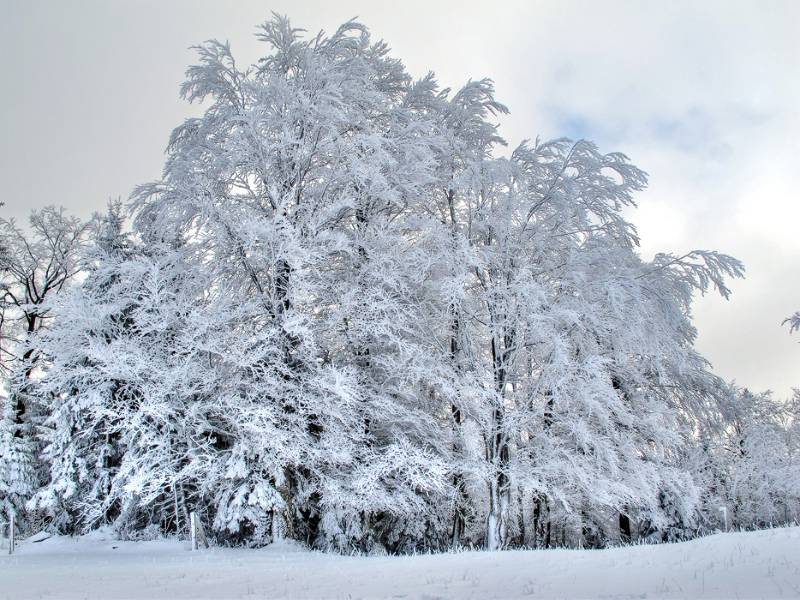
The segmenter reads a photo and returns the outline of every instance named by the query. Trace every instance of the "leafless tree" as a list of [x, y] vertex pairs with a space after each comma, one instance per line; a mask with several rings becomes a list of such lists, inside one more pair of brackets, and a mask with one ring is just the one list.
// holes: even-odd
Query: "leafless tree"
[[[23, 229], [12, 219], [0, 219], [0, 373], [6, 377], [19, 365], [22, 369], [22, 375], [26, 381], [36, 367], [40, 357], [32, 340], [35, 333], [47, 324], [50, 317], [49, 300], [80, 272], [80, 257], [85, 238], [87, 225], [78, 219], [66, 214], [63, 208], [48, 207], [31, 213], [28, 229]], [[16, 397], [16, 418], [21, 423], [26, 409], [23, 394]]]

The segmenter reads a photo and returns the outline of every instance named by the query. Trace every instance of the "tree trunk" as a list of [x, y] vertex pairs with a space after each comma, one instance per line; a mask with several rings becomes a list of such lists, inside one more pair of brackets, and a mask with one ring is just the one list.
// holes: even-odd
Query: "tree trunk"
[[547, 497], [538, 493], [534, 498], [533, 513], [534, 547], [539, 548], [546, 548], [550, 546], [551, 540], [551, 528], [549, 504]]
[[486, 546], [488, 550], [498, 550], [504, 548], [507, 542], [507, 522], [510, 500], [510, 488], [507, 473], [509, 458], [509, 450], [502, 428], [502, 409], [496, 408], [493, 415], [494, 431], [488, 443], [488, 462], [492, 465], [493, 473], [489, 485], [489, 513], [487, 518], [486, 539]]
[[[460, 547], [465, 528], [464, 510], [467, 502], [464, 475], [457, 469], [453, 476], [453, 485], [456, 493], [454, 505], [454, 512], [451, 533], [451, 547]], [[450, 327], [450, 360], [456, 373], [460, 373], [459, 358], [460, 351], [459, 340], [461, 329], [461, 323], [457, 306], [451, 302], [450, 309], [451, 322]], [[463, 454], [461, 426], [463, 422], [463, 416], [459, 406], [451, 404], [451, 414], [453, 421], [453, 430], [454, 440], [453, 451], [455, 456], [459, 457]], [[446, 193], [450, 222], [450, 235], [454, 252], [456, 251], [458, 235], [455, 208], [455, 192], [451, 187]]]
[[273, 542], [278, 540], [287, 539], [294, 539], [293, 500], [293, 494], [291, 476], [290, 470], [284, 468], [284, 481], [276, 488], [284, 502], [284, 507], [274, 507], [272, 511], [271, 533]]
[[[276, 306], [275, 312], [279, 320], [283, 335], [283, 345], [284, 359], [288, 372], [285, 378], [289, 380], [296, 378], [300, 366], [294, 353], [299, 344], [299, 340], [285, 329], [284, 324], [285, 315], [291, 308], [291, 299], [289, 293], [290, 285], [291, 267], [287, 261], [281, 258], [277, 261], [275, 278]], [[293, 491], [291, 483], [291, 470], [288, 466], [284, 468], [283, 481], [276, 486], [284, 504], [281, 509], [273, 508], [272, 515], [271, 531], [273, 541], [287, 538], [291, 539], [293, 535], [292, 509], [293, 505]], [[290, 412], [295, 411], [295, 406], [285, 405], [285, 411]], [[314, 423], [313, 418], [308, 426], [313, 429]]]
[[[491, 351], [495, 389], [495, 404], [492, 416], [492, 424], [489, 442], [487, 446], [487, 458], [493, 472], [489, 486], [489, 513], [487, 518], [486, 545], [488, 550], [497, 550], [506, 546], [508, 531], [508, 515], [510, 504], [510, 482], [508, 478], [508, 469], [510, 455], [504, 420], [505, 407], [504, 403], [506, 390], [507, 366], [510, 362], [514, 339], [513, 332], [506, 330], [502, 336], [493, 333], [491, 344]], [[492, 317], [494, 331], [503, 320]], [[499, 347], [502, 339], [502, 348]]]
[[[14, 401], [14, 416], [17, 427], [14, 436], [18, 438], [24, 437], [22, 431], [27, 409], [25, 398], [28, 388], [28, 383], [34, 370], [37, 357], [34, 352], [34, 348], [29, 347], [22, 356], [22, 364], [26, 365], [23, 375], [23, 380], [16, 391]], [[26, 342], [30, 343], [33, 335], [36, 331], [37, 325], [37, 318], [36, 314], [31, 314], [26, 318], [27, 322], [26, 332], [27, 331]]]
[[[451, 533], [451, 546], [456, 547], [460, 546], [465, 527], [464, 512], [467, 501], [463, 474], [457, 469], [453, 476], [453, 485], [456, 493], [454, 507], [453, 523]], [[463, 421], [461, 410], [456, 404], [451, 404], [451, 414], [453, 421], [453, 430], [454, 440], [453, 451], [456, 456], [461, 456], [463, 450], [461, 440], [461, 425]], [[456, 371], [458, 371], [458, 339], [460, 323], [455, 307], [451, 307], [452, 320], [451, 324], [450, 357]]]
[[[465, 483], [463, 475], [458, 469], [453, 476], [453, 483], [456, 495], [455, 497], [453, 521], [451, 532], [451, 544], [454, 548], [460, 546], [465, 527], [464, 512], [466, 501]], [[460, 437], [461, 412], [456, 406], [451, 406], [452, 414], [454, 421], [455, 435]], [[454, 453], [460, 454], [461, 450], [461, 445], [460, 441], [456, 441], [454, 445]]]
[[630, 543], [631, 539], [631, 523], [630, 519], [628, 515], [620, 512], [619, 517], [619, 521], [620, 541], [623, 543]]

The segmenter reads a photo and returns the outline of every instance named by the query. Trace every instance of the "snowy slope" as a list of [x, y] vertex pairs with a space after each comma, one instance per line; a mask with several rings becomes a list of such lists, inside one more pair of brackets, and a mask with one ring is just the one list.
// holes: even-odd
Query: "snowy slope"
[[538, 551], [481, 552], [407, 557], [347, 557], [306, 551], [286, 543], [259, 550], [214, 549], [191, 553], [179, 541], [117, 542], [99, 535], [77, 539], [55, 538], [36, 543], [22, 542], [16, 555], [0, 557], [0, 598], [147, 598], [152, 599], [215, 598], [685, 598], [800, 598], [800, 527], [764, 531], [721, 534], [681, 544], [631, 547], [599, 551], [558, 550]]

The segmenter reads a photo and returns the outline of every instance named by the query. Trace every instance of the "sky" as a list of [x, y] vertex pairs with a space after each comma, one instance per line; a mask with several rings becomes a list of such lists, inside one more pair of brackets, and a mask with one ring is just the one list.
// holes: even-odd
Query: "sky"
[[60, 204], [82, 218], [102, 209], [110, 198], [126, 198], [135, 185], [159, 178], [170, 130], [201, 109], [180, 100], [177, 92], [187, 66], [196, 60], [190, 46], [212, 38], [230, 41], [239, 64], [256, 62], [265, 49], [254, 37], [255, 26], [275, 12], [288, 15], [295, 25], [315, 33], [356, 17], [388, 43], [416, 77], [433, 69], [442, 85], [456, 88], [471, 78], [492, 77], [500, 100], [512, 110], [501, 122], [501, 132], [512, 147], [527, 138], [573, 137], [594, 140], [603, 151], [622, 151], [650, 174], [650, 187], [638, 196], [639, 208], [629, 214], [642, 238], [641, 255], [713, 248], [743, 260], [748, 278], [733, 283], [731, 301], [711, 295], [698, 299], [695, 309], [699, 348], [720, 376], [759, 391], [771, 388], [781, 398], [800, 385], [800, 335], [791, 336], [781, 322], [800, 306], [800, 1], [717, 2], [437, 1], [363, 1], [51, 0], [0, 0], [0, 50], [3, 56], [0, 103], [0, 178], [2, 189], [0, 215], [24, 221], [31, 209]]

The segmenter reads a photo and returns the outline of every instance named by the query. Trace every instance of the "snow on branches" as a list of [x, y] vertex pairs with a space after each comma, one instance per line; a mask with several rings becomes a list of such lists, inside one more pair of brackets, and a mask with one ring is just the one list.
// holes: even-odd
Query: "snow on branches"
[[800, 331], [800, 312], [796, 312], [795, 314], [785, 320], [783, 324], [788, 324], [790, 332]]
[[[42, 373], [22, 390], [40, 399], [38, 478], [15, 491], [12, 501], [50, 516], [51, 527], [80, 532], [107, 522], [125, 536], [186, 531], [189, 511], [197, 511], [219, 543], [260, 545], [286, 536], [323, 548], [402, 552], [473, 543], [496, 549], [515, 545], [604, 544], [619, 538], [689, 536], [704, 524], [709, 484], [691, 451], [700, 436], [726, 431], [719, 407], [728, 392], [693, 347], [692, 295], [713, 290], [728, 298], [730, 279], [743, 276], [742, 263], [721, 253], [697, 251], [645, 261], [637, 254], [638, 234], [624, 214], [647, 178], [623, 153], [602, 153], [591, 141], [527, 141], [502, 158], [496, 117], [507, 113], [488, 78], [469, 82], [459, 90], [441, 89], [431, 73], [418, 81], [357, 21], [311, 38], [278, 15], [258, 29], [266, 56], [244, 69], [235, 60], [229, 44], [211, 41], [197, 47], [198, 63], [188, 69], [181, 96], [204, 105], [203, 115], [185, 121], [171, 133], [162, 179], [136, 188], [128, 214], [115, 204], [87, 230], [55, 211], [44, 213], [41, 246], [26, 248], [12, 224], [4, 224], [2, 243], [6, 298], [35, 281], [32, 298], [16, 302], [14, 312], [53, 320], [31, 340]], [[45, 311], [36, 307], [41, 289], [61, 291]], [[68, 287], [78, 265], [84, 270], [80, 281]]]

